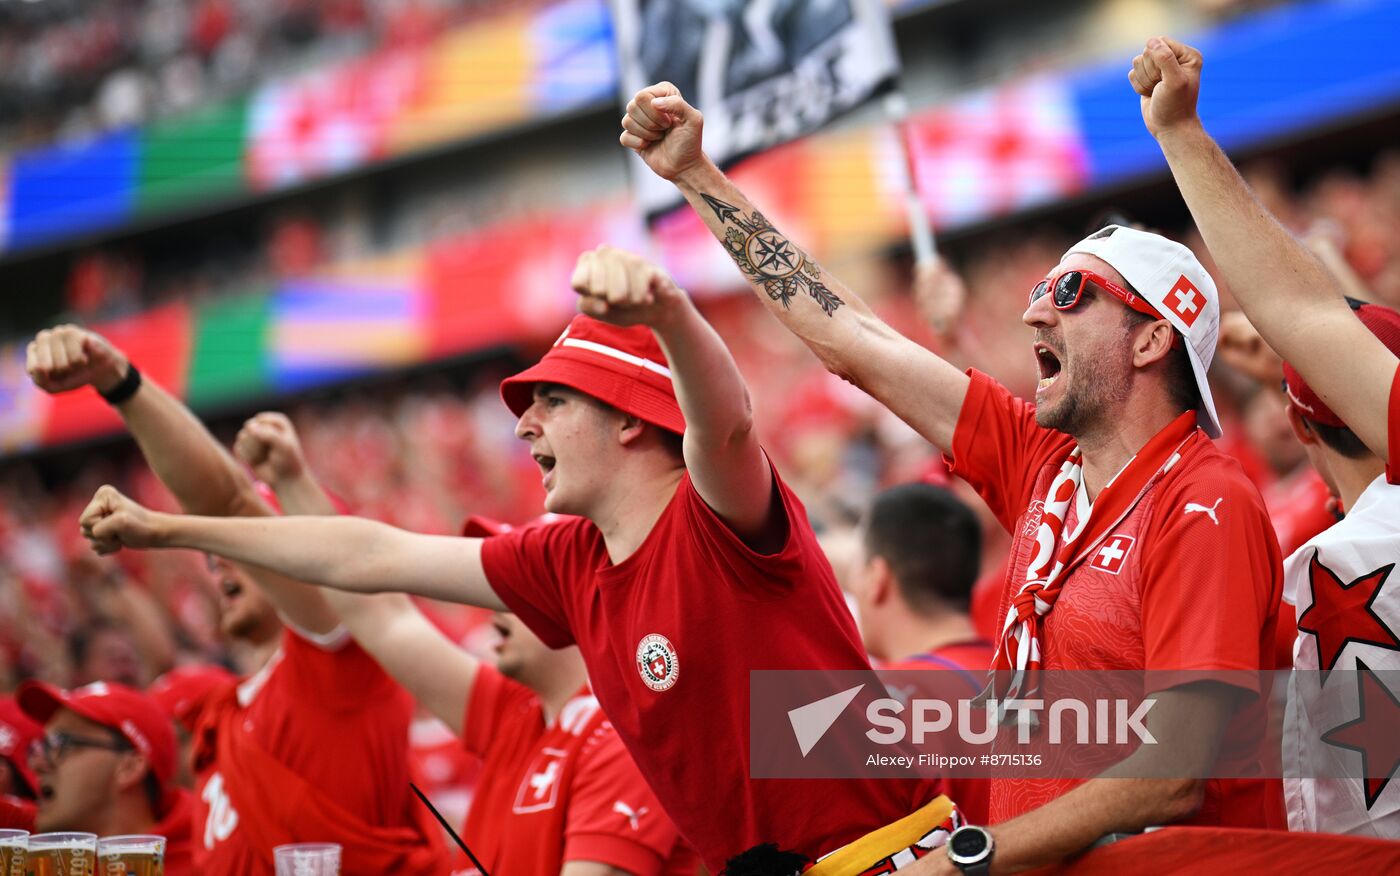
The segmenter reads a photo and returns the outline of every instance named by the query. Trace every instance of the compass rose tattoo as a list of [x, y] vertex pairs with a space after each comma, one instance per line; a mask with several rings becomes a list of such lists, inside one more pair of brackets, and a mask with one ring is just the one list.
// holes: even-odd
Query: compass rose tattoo
[[745, 217], [737, 207], [701, 192], [702, 197], [725, 227], [724, 246], [745, 276], [755, 283], [761, 283], [770, 299], [781, 302], [785, 310], [789, 309], [792, 297], [804, 292], [819, 304], [827, 316], [831, 316], [844, 302], [820, 281], [821, 268], [785, 237], [758, 210]]

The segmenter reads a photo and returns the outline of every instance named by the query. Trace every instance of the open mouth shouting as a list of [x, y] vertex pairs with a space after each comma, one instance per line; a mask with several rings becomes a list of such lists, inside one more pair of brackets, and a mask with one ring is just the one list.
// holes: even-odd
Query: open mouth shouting
[[1047, 390], [1056, 382], [1062, 370], [1061, 361], [1057, 353], [1045, 344], [1037, 342], [1034, 347], [1039, 376], [1039, 380], [1037, 384], [1037, 393]]
[[552, 484], [552, 476], [556, 463], [556, 459], [552, 456], [537, 452], [533, 452], [532, 457], [540, 468], [544, 487], [548, 490]]

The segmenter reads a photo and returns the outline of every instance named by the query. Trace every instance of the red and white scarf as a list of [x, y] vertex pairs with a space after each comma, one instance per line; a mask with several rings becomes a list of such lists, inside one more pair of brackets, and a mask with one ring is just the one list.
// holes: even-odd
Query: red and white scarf
[[1050, 486], [1035, 537], [1035, 553], [1027, 569], [1026, 579], [1014, 597], [1007, 614], [993, 665], [995, 673], [992, 690], [1002, 701], [1034, 695], [1039, 688], [1038, 674], [1042, 666], [1041, 630], [1044, 617], [1049, 614], [1059, 596], [1069, 569], [1081, 562], [1091, 549], [1117, 526], [1145, 494], [1179, 460], [1181, 447], [1196, 432], [1196, 413], [1185, 412], [1151, 439], [1099, 494], [1087, 519], [1078, 520], [1075, 533], [1063, 533], [1069, 509], [1082, 486], [1082, 456], [1079, 447], [1073, 447]]

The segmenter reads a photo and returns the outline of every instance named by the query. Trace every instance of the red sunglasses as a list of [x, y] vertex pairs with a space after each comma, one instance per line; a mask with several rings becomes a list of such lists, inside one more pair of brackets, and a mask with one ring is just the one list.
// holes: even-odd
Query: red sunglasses
[[1154, 319], [1164, 318], [1149, 303], [1139, 296], [1095, 273], [1083, 270], [1072, 270], [1040, 282], [1030, 291], [1029, 302], [1033, 303], [1052, 291], [1052, 303], [1055, 308], [1062, 311], [1070, 310], [1078, 304], [1087, 285], [1091, 283], [1117, 298], [1130, 308]]

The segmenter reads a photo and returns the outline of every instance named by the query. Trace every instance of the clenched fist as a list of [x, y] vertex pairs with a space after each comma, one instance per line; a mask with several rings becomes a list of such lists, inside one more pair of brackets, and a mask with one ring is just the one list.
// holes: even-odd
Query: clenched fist
[[128, 363], [126, 356], [97, 334], [73, 325], [64, 325], [39, 332], [26, 349], [26, 369], [34, 383], [48, 393], [61, 393], [89, 385], [101, 392], [111, 391], [126, 375]]
[[135, 548], [161, 547], [163, 534], [160, 525], [163, 515], [150, 511], [122, 494], [112, 486], [102, 486], [80, 516], [80, 530], [97, 554], [104, 555], [113, 553], [124, 547]]
[[1149, 39], [1143, 52], [1134, 58], [1128, 78], [1140, 97], [1142, 116], [1149, 131], [1156, 137], [1180, 128], [1199, 125], [1196, 108], [1199, 92], [1203, 58], [1198, 50], [1170, 38], [1163, 37]]
[[662, 82], [640, 90], [628, 104], [622, 122], [623, 131], [619, 139], [621, 145], [636, 152], [654, 173], [666, 180], [675, 180], [688, 170], [704, 162], [702, 147], [703, 115], [688, 104], [674, 84]]
[[276, 412], [263, 412], [248, 420], [241, 429], [234, 443], [235, 454], [250, 467], [259, 479], [275, 489], [278, 485], [300, 478], [306, 470], [305, 458], [294, 427], [286, 415]]
[[607, 246], [601, 246], [580, 255], [570, 283], [579, 296], [579, 310], [588, 316], [620, 326], [641, 325], [655, 327], [687, 302], [686, 294], [679, 289], [665, 271], [640, 256]]

